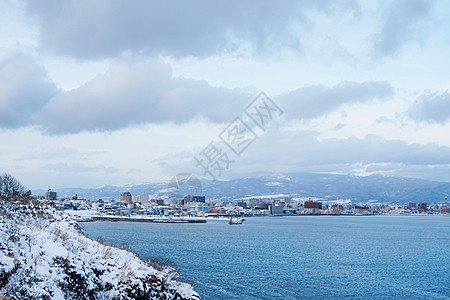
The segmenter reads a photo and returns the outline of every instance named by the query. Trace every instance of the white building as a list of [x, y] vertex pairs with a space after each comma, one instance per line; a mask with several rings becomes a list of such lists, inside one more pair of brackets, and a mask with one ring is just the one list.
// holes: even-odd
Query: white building
[[149, 202], [149, 195], [145, 193], [143, 193], [137, 196], [137, 202], [141, 203], [142, 204], [148, 204]]

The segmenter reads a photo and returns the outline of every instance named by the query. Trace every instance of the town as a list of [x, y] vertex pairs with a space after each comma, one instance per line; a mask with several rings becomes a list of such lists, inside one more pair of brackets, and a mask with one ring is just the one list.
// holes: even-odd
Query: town
[[407, 202], [403, 204], [381, 203], [372, 202], [368, 203], [353, 203], [347, 200], [330, 200], [315, 198], [299, 198], [285, 197], [281, 199], [267, 199], [257, 198], [241, 199], [234, 201], [226, 201], [210, 200], [203, 196], [186, 196], [181, 199], [152, 199], [149, 194], [144, 193], [134, 196], [129, 192], [122, 193], [118, 199], [111, 198], [107, 199], [100, 198], [93, 200], [81, 198], [76, 195], [70, 198], [58, 197], [57, 192], [50, 189], [43, 195], [33, 196], [38, 199], [52, 201], [58, 209], [79, 212], [84, 212], [89, 216], [94, 216], [98, 219], [106, 218], [135, 217], [161, 216], [168, 217], [217, 217], [242, 216], [248, 217], [255, 216], [278, 216], [313, 215], [377, 215], [388, 214], [401, 215], [436, 214], [449, 214], [450, 210], [447, 205], [447, 197], [440, 203]]

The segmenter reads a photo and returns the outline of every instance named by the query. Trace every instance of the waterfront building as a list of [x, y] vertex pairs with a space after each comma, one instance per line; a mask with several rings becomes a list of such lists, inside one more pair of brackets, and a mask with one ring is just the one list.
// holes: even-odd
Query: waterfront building
[[331, 207], [331, 213], [334, 214], [341, 214], [342, 209], [343, 211], [343, 206], [339, 204], [333, 204]]
[[408, 202], [406, 206], [406, 209], [415, 209], [417, 208], [417, 204], [414, 202]]
[[270, 214], [273, 215], [283, 215], [283, 210], [284, 206], [270, 205]]
[[209, 207], [207, 204], [200, 202], [190, 202], [186, 204], [185, 203], [185, 208], [189, 210], [189, 211], [200, 212], [207, 212], [209, 211]]
[[417, 211], [426, 212], [428, 210], [427, 207], [427, 203], [419, 203], [417, 209], [419, 210]]
[[120, 197], [120, 202], [123, 203], [132, 203], [132, 196], [130, 192], [124, 192]]
[[318, 202], [308, 201], [306, 202], [304, 202], [304, 208], [307, 209], [322, 209], [322, 203]]

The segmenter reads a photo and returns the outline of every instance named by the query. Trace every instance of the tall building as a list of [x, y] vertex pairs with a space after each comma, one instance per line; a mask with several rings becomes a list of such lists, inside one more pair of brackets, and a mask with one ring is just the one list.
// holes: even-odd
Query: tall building
[[204, 196], [193, 196], [192, 199], [192, 201], [196, 202], [205, 203], [206, 201], [206, 197]]
[[137, 201], [138, 202], [142, 204], [148, 204], [149, 202], [149, 195], [145, 193], [143, 193], [139, 195], [138, 194]]
[[426, 212], [427, 210], [427, 203], [419, 203], [418, 205], [418, 209], [419, 211], [423, 211]]
[[57, 192], [53, 191], [50, 189], [49, 188], [45, 195], [45, 199], [48, 200], [52, 201], [57, 200]]
[[123, 192], [125, 193], [121, 194], [120, 198], [120, 202], [123, 203], [132, 203], [132, 196], [130, 192]]
[[414, 202], [408, 202], [406, 206], [407, 209], [415, 209], [417, 208], [417, 204]]

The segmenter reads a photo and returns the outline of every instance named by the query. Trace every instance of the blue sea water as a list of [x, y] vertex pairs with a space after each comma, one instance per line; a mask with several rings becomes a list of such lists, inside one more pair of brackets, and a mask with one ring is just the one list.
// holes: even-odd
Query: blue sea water
[[191, 283], [204, 299], [302, 299], [306, 298], [329, 299], [354, 298], [363, 299], [450, 299], [450, 216], [295, 216], [291, 217], [261, 217], [247, 218], [243, 225], [230, 226], [226, 221], [209, 221], [205, 224], [170, 224], [96, 221], [92, 223], [84, 223], [82, 227], [88, 236], [101, 238], [115, 244], [126, 244], [143, 258], [164, 257], [175, 262], [182, 281]]

